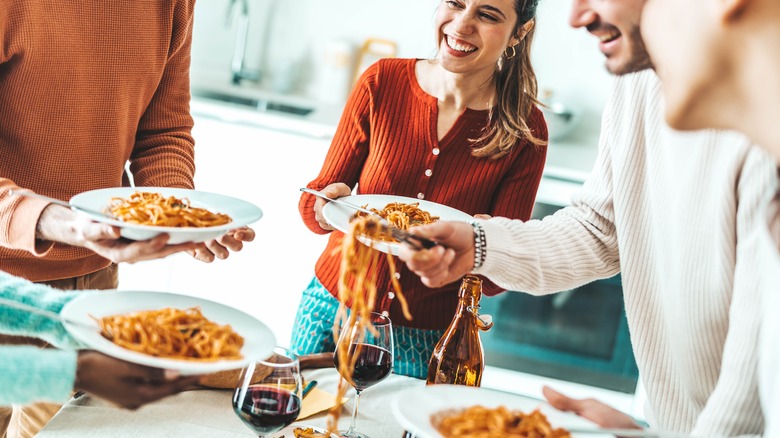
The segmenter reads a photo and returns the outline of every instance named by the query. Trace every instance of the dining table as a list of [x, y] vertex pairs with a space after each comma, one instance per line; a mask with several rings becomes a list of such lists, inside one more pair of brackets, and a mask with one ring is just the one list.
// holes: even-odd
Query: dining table
[[[231, 438], [257, 436], [238, 417], [233, 409], [231, 401], [233, 393], [232, 389], [195, 389], [176, 394], [134, 410], [123, 409], [87, 394], [71, 398], [39, 433], [38, 437], [76, 438], [105, 437], [113, 438], [188, 437]], [[407, 388], [426, 385], [424, 380], [392, 374], [385, 379], [361, 392], [357, 421], [357, 429], [372, 438], [402, 438], [406, 431], [394, 418], [391, 407], [393, 400]], [[340, 377], [335, 367], [302, 370], [302, 375], [306, 381], [316, 380], [320, 395], [333, 395], [334, 402], [338, 383]], [[356, 393], [351, 387], [347, 393], [348, 399], [342, 406], [338, 429], [346, 430], [349, 426]], [[326, 410], [296, 421], [293, 426], [326, 428], [327, 414]], [[274, 438], [281, 437], [281, 434], [272, 434]], [[286, 434], [285, 438], [292, 438], [292, 434]]]

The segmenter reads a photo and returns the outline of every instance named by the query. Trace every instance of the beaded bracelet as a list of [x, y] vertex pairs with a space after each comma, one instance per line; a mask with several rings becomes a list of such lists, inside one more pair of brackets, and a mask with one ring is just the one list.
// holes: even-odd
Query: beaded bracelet
[[481, 267], [485, 261], [486, 251], [486, 237], [484, 229], [482, 225], [478, 222], [475, 221], [471, 223], [474, 233], [474, 265], [473, 269], [477, 269]]

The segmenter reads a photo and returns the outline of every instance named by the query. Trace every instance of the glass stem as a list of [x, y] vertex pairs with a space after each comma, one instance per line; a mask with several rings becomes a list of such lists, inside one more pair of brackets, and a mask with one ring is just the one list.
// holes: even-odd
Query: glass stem
[[348, 437], [353, 436], [354, 433], [356, 435], [355, 425], [356, 427], [356, 420], [361, 391], [356, 390], [356, 394], [355, 403], [352, 414], [351, 423], [348, 431], [344, 434]]

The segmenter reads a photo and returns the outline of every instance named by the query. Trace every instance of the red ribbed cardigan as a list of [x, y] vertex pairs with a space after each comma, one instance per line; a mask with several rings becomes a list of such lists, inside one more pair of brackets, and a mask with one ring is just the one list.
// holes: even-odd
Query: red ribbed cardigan
[[[437, 135], [437, 99], [421, 90], [414, 72], [416, 59], [383, 59], [368, 68], [352, 91], [320, 173], [307, 187], [319, 190], [334, 182], [342, 182], [353, 188], [357, 183], [360, 194], [391, 194], [424, 199], [450, 206], [471, 214], [487, 214], [525, 220], [530, 218], [546, 157], [546, 148], [523, 142], [515, 147], [508, 155], [496, 160], [472, 157], [469, 139], [477, 138], [488, 121], [488, 111], [466, 110], [440, 142]], [[451, 321], [456, 307], [458, 282], [435, 289], [427, 288], [403, 263], [398, 263], [401, 288], [408, 300], [413, 320], [406, 321], [396, 300], [387, 300], [386, 295], [391, 288], [387, 263], [381, 262], [379, 277], [380, 310], [389, 310], [391, 319], [398, 325], [424, 329], [444, 329]], [[328, 291], [336, 296], [341, 259], [338, 251], [344, 234], [333, 230], [326, 247], [316, 264], [315, 275]], [[303, 193], [298, 206], [306, 227], [319, 234], [327, 233], [317, 223], [313, 209], [315, 197]], [[540, 110], [534, 108], [527, 123], [537, 137], [547, 140], [547, 128]], [[482, 287], [486, 294], [498, 294], [502, 290], [486, 281]]]
[[35, 228], [46, 201], [8, 196], [6, 190], [21, 187], [66, 201], [79, 192], [100, 188], [121, 186], [124, 166], [129, 159], [137, 186], [193, 187], [194, 142], [190, 134], [193, 122], [189, 112], [189, 67], [194, 0], [85, 2], [57, 1], [30, 1], [2, 2], [0, 9], [0, 270], [35, 281], [65, 278], [86, 274], [107, 266], [109, 261], [86, 249], [58, 244], [35, 242]]

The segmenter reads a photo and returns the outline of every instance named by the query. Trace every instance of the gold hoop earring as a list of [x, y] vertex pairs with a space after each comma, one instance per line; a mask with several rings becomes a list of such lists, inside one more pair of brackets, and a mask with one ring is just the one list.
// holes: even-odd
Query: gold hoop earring
[[[515, 46], [509, 46], [505, 51], [505, 55], [506, 59], [511, 59], [515, 57], [516, 55], [516, 51]], [[509, 55], [509, 51], [511, 48], [511, 55]]]

